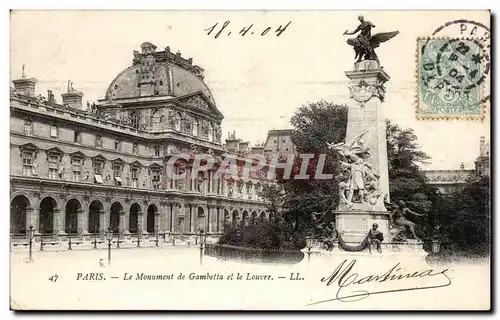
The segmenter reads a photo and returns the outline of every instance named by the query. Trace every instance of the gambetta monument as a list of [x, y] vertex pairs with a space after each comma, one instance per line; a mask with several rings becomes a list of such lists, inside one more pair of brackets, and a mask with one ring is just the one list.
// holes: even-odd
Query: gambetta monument
[[[386, 243], [392, 242], [391, 227], [405, 227], [395, 221], [391, 224], [391, 212], [396, 213], [400, 206], [390, 204], [388, 164], [386, 141], [386, 125], [385, 120], [381, 114], [381, 105], [384, 101], [385, 95], [385, 84], [390, 78], [383, 68], [375, 52], [380, 43], [387, 41], [397, 35], [398, 31], [379, 33], [372, 36], [371, 31], [375, 25], [359, 16], [360, 25], [352, 32], [345, 31], [343, 35], [350, 35], [357, 34], [356, 38], [348, 39], [347, 43], [354, 48], [356, 60], [353, 69], [345, 72], [349, 80], [350, 99], [348, 103], [348, 121], [345, 142], [327, 145], [341, 155], [341, 173], [336, 177], [339, 185], [339, 204], [335, 211], [335, 227], [339, 235], [339, 240], [344, 243], [359, 245], [366, 241], [367, 233], [374, 224], [378, 224], [378, 230], [382, 233]], [[404, 246], [415, 245], [419, 243], [415, 238]]]

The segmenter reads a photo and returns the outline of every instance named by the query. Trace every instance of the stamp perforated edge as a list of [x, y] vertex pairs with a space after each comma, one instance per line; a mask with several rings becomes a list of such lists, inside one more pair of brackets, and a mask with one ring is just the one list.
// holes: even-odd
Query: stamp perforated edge
[[[432, 115], [420, 113], [419, 103], [420, 101], [420, 92], [418, 83], [420, 79], [419, 74], [419, 64], [420, 58], [419, 41], [424, 40], [450, 40], [454, 39], [461, 40], [469, 40], [486, 41], [487, 39], [480, 37], [443, 37], [435, 36], [431, 37], [416, 37], [415, 72], [415, 86], [414, 105], [415, 115], [417, 120], [446, 120], [450, 121], [455, 120], [484, 121], [488, 105], [487, 101], [480, 102], [480, 113], [477, 115]], [[486, 80], [480, 85], [481, 97], [487, 96], [489, 90], [486, 86]], [[489, 83], [489, 76], [488, 81]]]

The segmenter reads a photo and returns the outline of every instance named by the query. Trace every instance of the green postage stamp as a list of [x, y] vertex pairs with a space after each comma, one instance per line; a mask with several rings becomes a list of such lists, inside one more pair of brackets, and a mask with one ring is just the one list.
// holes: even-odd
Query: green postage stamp
[[416, 111], [418, 119], [483, 119], [484, 115], [485, 101], [483, 94], [483, 87], [486, 77], [484, 63], [489, 58], [480, 39], [457, 38], [419, 38], [417, 42], [418, 51], [417, 56], [417, 102]]

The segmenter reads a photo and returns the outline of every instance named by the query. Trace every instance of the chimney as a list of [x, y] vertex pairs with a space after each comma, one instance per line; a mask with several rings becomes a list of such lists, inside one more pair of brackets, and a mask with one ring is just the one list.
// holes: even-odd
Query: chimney
[[248, 150], [249, 146], [249, 142], [239, 142], [239, 147], [238, 147], [240, 152], [244, 152]]
[[26, 79], [25, 68], [24, 64], [22, 67], [22, 75], [21, 79], [14, 80], [12, 81], [15, 89], [19, 94], [31, 97], [35, 97], [35, 89], [37, 81], [35, 78], [32, 78]]
[[463, 170], [461, 171], [465, 170], [465, 166], [463, 162], [462, 162], [460, 166], [460, 170]]
[[229, 133], [228, 135], [228, 139], [224, 140], [226, 141], [226, 147], [229, 152], [236, 152], [240, 149], [239, 148], [240, 139], [236, 139], [234, 130], [233, 133]]
[[65, 93], [61, 94], [63, 104], [67, 104], [69, 107], [74, 108], [82, 109], [82, 101], [83, 93], [75, 90], [73, 87], [73, 84], [71, 80], [68, 80], [68, 82], [67, 93]]
[[253, 146], [251, 149], [252, 154], [258, 154], [263, 155], [264, 153], [264, 146], [260, 145], [256, 145], [258, 146]]

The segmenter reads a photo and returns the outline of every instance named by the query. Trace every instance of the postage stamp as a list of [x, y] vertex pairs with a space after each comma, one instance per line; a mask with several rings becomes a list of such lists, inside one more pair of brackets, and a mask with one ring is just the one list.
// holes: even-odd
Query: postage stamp
[[417, 102], [416, 111], [418, 119], [483, 119], [485, 104], [483, 85], [486, 77], [482, 63], [486, 58], [485, 46], [480, 38], [418, 38], [417, 43]]

